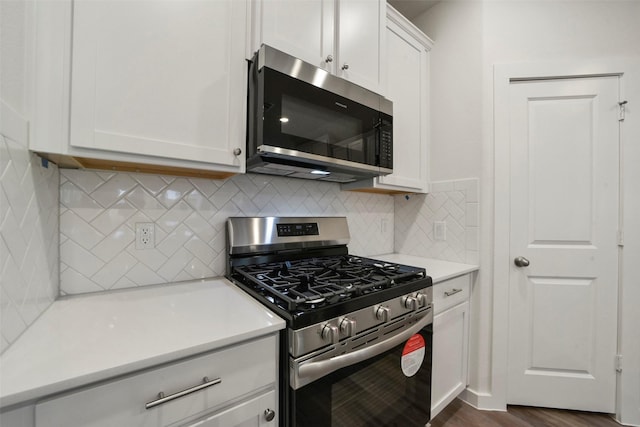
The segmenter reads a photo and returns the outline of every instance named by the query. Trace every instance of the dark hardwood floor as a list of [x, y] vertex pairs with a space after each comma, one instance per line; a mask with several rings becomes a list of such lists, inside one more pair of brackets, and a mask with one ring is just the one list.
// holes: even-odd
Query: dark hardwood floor
[[537, 408], [521, 406], [508, 406], [507, 412], [485, 411], [478, 410], [460, 400], [456, 399], [431, 421], [431, 427], [568, 427], [617, 427], [621, 426], [608, 415], [604, 414], [543, 408]]

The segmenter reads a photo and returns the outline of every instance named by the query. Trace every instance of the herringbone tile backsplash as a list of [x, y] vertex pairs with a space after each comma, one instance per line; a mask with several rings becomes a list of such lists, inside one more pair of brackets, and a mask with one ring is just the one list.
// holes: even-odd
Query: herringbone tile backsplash
[[[479, 264], [479, 181], [475, 179], [461, 180], [431, 183], [431, 193], [425, 195], [395, 196], [394, 220], [395, 224], [395, 252], [462, 263]], [[444, 223], [446, 230], [444, 240], [440, 240], [434, 233], [434, 226], [436, 222]]]
[[27, 135], [26, 131], [15, 135], [0, 135], [0, 318], [0, 353], [4, 352], [39, 316], [58, 297], [58, 168], [51, 163], [46, 167], [42, 165], [41, 159], [27, 150]]
[[[383, 195], [340, 191], [339, 184], [248, 174], [221, 181], [140, 174], [60, 170], [60, 285], [62, 294], [73, 294], [225, 275], [225, 220], [231, 216], [309, 216], [347, 216], [351, 235], [350, 252], [364, 256], [394, 252], [394, 197]], [[155, 224], [155, 247], [151, 249], [135, 249], [135, 223]]]

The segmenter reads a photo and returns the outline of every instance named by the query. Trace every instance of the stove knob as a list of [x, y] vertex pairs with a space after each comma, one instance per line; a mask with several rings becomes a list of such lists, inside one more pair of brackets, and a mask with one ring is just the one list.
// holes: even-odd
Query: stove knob
[[378, 320], [386, 322], [390, 319], [390, 309], [387, 307], [382, 306], [378, 306], [375, 311], [375, 315]]
[[350, 337], [350, 336], [354, 336], [356, 331], [356, 321], [352, 319], [345, 317], [340, 323], [340, 331], [344, 334]]
[[421, 292], [418, 292], [416, 296], [419, 306], [422, 307], [426, 305], [427, 305], [427, 298], [428, 298], [426, 294]]
[[418, 307], [418, 299], [415, 297], [411, 296], [407, 296], [403, 298], [403, 304], [405, 308], [412, 310], [416, 310]]
[[321, 337], [325, 340], [331, 340], [333, 344], [338, 344], [339, 340], [339, 331], [338, 327], [334, 325], [333, 325], [328, 324], [324, 325], [321, 331]]

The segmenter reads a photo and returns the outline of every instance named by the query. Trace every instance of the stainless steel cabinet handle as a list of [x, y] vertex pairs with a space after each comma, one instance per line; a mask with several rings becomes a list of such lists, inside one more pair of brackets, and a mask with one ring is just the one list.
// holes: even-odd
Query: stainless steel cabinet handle
[[264, 415], [267, 422], [269, 422], [273, 420], [275, 416], [275, 411], [274, 411], [271, 409], [267, 409], [264, 411]]
[[463, 289], [459, 289], [453, 288], [453, 289], [449, 291], [445, 291], [444, 293], [445, 297], [448, 297], [456, 294], [463, 291], [461, 290]]
[[530, 264], [529, 260], [522, 256], [519, 256], [514, 259], [514, 264], [518, 267], [528, 267]]
[[325, 60], [326, 63], [329, 63], [333, 61], [333, 57], [332, 55], [328, 55]]
[[221, 383], [223, 381], [219, 378], [209, 381], [208, 377], [204, 377], [202, 384], [195, 386], [167, 396], [166, 397], [162, 391], [158, 395], [158, 399], [152, 401], [145, 404], [145, 409], [150, 409], [154, 407], [168, 402], [204, 389]]
[[349, 69], [349, 65], [346, 63], [341, 67], [343, 71], [344, 69], [345, 71]]
[[240, 148], [235, 148], [233, 152], [233, 154], [236, 156], [240, 156], [238, 155], [242, 154], [242, 149]]

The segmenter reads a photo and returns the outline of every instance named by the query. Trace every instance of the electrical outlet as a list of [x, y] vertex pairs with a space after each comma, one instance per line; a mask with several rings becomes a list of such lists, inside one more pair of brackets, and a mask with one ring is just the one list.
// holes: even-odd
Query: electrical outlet
[[386, 218], [382, 218], [381, 221], [381, 232], [383, 233], [387, 233], [388, 229], [388, 219]]
[[136, 231], [136, 249], [151, 249], [155, 247], [155, 223], [135, 223]]
[[433, 223], [434, 233], [434, 240], [439, 241], [446, 241], [446, 222], [444, 221], [436, 221]]

